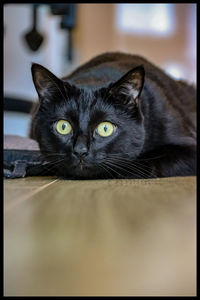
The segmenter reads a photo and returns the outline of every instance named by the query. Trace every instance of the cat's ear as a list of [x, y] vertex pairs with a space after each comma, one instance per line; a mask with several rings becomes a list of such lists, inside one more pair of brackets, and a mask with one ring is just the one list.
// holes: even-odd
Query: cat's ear
[[116, 82], [112, 85], [109, 91], [109, 95], [110, 94], [115, 98], [123, 101], [123, 103], [130, 105], [134, 104], [135, 106], [138, 102], [138, 99], [141, 93], [144, 83], [145, 72], [143, 66], [139, 66], [133, 69], [132, 69], [128, 72]]
[[46, 99], [50, 99], [50, 98], [55, 90], [63, 96], [65, 92], [64, 87], [63, 81], [58, 78], [52, 73], [47, 69], [39, 64], [33, 63], [31, 69], [33, 81], [40, 100]]

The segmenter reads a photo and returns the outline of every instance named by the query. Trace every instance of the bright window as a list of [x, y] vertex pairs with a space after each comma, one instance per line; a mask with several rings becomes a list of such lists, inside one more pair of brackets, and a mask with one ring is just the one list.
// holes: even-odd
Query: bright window
[[123, 33], [131, 33], [143, 35], [153, 35], [164, 36], [173, 34], [174, 24], [174, 10], [173, 4], [116, 4], [116, 25], [118, 30]]

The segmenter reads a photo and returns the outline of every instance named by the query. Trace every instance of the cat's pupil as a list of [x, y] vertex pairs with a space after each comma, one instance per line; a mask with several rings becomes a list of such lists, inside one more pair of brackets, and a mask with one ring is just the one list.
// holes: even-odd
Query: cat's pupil
[[105, 133], [106, 132], [108, 128], [107, 127], [105, 124], [104, 129]]
[[62, 129], [65, 130], [66, 126], [67, 125], [63, 123], [62, 125]]

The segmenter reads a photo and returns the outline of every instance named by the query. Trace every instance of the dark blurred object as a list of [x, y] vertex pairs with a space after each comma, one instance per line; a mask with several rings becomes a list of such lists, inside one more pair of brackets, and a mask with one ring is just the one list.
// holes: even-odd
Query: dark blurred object
[[5, 97], [4, 100], [4, 111], [10, 111], [26, 113], [30, 113], [31, 109], [33, 105], [33, 102], [28, 100], [21, 99], [8, 97]]
[[40, 47], [44, 39], [44, 37], [38, 32], [37, 28], [38, 4], [33, 4], [33, 10], [32, 14], [33, 20], [33, 26], [31, 30], [27, 33], [26, 33], [24, 37], [26, 42], [31, 50], [33, 51], [37, 51]]
[[44, 40], [44, 37], [37, 29], [38, 20], [37, 22], [38, 12], [38, 7], [41, 5], [46, 5], [50, 6], [51, 13], [54, 15], [61, 16], [60, 28], [68, 31], [68, 38], [67, 53], [67, 57], [70, 62], [73, 58], [72, 54], [73, 50], [72, 43], [72, 31], [75, 26], [76, 12], [76, 4], [67, 4], [61, 3], [57, 4], [53, 3], [53, 4], [40, 3], [38, 4], [31, 4], [33, 7], [33, 26], [31, 30], [25, 34], [24, 38], [27, 44], [32, 51], [37, 51], [40, 47]]
[[72, 31], [75, 26], [75, 20], [76, 4], [50, 4], [51, 12], [52, 14], [61, 16], [61, 19], [60, 28], [68, 31], [68, 47], [67, 52], [68, 60], [71, 61], [72, 61], [73, 57], [72, 56], [72, 51], [73, 47], [72, 46]]
[[19, 178], [27, 176], [47, 175], [53, 175], [48, 172], [48, 168], [46, 168], [46, 163], [42, 159], [38, 143], [32, 139], [19, 136], [15, 135], [4, 135], [4, 160], [3, 158], [4, 165], [4, 177], [10, 179], [15, 178]]

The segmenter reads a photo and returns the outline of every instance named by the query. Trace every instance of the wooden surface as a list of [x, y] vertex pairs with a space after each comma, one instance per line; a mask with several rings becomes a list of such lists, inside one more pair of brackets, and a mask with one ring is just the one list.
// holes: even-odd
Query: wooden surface
[[82, 181], [62, 180], [52, 177], [34, 177], [4, 181], [4, 296], [75, 296], [98, 295], [163, 296], [187, 296], [196, 295], [196, 177], [154, 179], [150, 180], [116, 180]]

